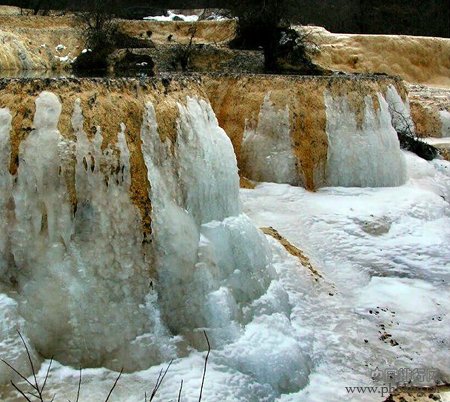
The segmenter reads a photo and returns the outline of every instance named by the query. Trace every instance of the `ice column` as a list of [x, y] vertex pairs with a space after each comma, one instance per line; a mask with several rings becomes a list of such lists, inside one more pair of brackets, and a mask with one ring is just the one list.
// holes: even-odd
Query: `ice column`
[[403, 154], [402, 154], [396, 132], [392, 125], [388, 105], [384, 98], [378, 94], [379, 109], [375, 111], [373, 98], [367, 95], [364, 99], [364, 111], [362, 123], [358, 124], [356, 114], [346, 97], [334, 97], [326, 92], [325, 97], [327, 124], [328, 148], [327, 182], [332, 186], [357, 187], [374, 187], [397, 186], [403, 184], [406, 179], [406, 167]]
[[245, 312], [253, 301], [264, 294], [274, 276], [265, 239], [245, 215], [241, 213], [238, 199], [239, 183], [236, 161], [230, 140], [219, 126], [210, 105], [202, 100], [187, 97], [186, 105], [179, 105], [180, 116], [176, 143], [161, 142], [158, 134], [154, 108], [148, 103], [142, 132], [143, 152], [151, 185], [152, 219], [156, 258], [159, 280], [161, 305], [167, 322], [172, 329], [189, 337], [197, 327], [208, 327], [212, 338], [216, 344], [234, 338], [245, 321]]
[[265, 97], [259, 113], [257, 127], [254, 129], [246, 127], [244, 134], [241, 153], [242, 157], [243, 169], [248, 178], [258, 181], [262, 181], [280, 183], [288, 183], [294, 185], [299, 185], [299, 180], [296, 168], [296, 160], [293, 150], [293, 145], [291, 139], [289, 109], [287, 105], [284, 109], [277, 110], [275, 106], [270, 100], [270, 92]]

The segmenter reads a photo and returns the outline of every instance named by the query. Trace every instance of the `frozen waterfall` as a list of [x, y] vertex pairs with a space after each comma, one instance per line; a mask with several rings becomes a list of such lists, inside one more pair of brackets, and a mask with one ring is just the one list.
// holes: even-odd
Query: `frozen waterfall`
[[358, 187], [383, 187], [398, 186], [404, 183], [406, 179], [406, 166], [403, 154], [402, 154], [396, 132], [392, 124], [388, 104], [382, 95], [378, 94], [377, 99], [379, 107], [375, 108], [373, 98], [369, 95], [364, 98], [364, 109], [361, 122], [358, 122], [356, 112], [352, 107], [348, 99], [344, 96], [335, 97], [326, 92], [325, 98], [327, 122], [328, 150], [327, 183], [331, 186]]
[[[230, 140], [219, 126], [210, 105], [202, 100], [188, 98], [186, 106], [179, 105], [178, 139], [172, 150], [170, 141], [162, 142], [158, 134], [154, 108], [151, 103], [147, 104], [142, 132], [143, 152], [151, 185], [150, 196], [152, 201], [156, 264], [161, 288], [160, 297], [165, 317], [171, 329], [185, 333], [200, 327], [209, 327], [215, 342], [233, 339], [239, 331], [239, 324], [252, 317], [250, 303], [264, 294], [275, 274], [271, 268], [265, 238], [241, 212], [238, 197], [239, 183], [236, 160]], [[173, 289], [177, 289], [178, 296], [173, 298]]]
[[[201, 333], [197, 328], [207, 328], [213, 345], [219, 346], [235, 339], [258, 311], [257, 300], [265, 295], [275, 276], [265, 238], [241, 211], [238, 197], [239, 187], [236, 160], [230, 140], [219, 126], [211, 107], [203, 100], [188, 98], [185, 104], [178, 104], [177, 139], [174, 143], [160, 140], [153, 104], [146, 105], [141, 131], [142, 151], [148, 172], [149, 194], [152, 210], [152, 242], [144, 242], [140, 214], [130, 195], [131, 169], [126, 125], [118, 126], [116, 143], [104, 147], [101, 127], [97, 127], [92, 139], [83, 130], [83, 113], [80, 100], [75, 102], [71, 123], [76, 139], [72, 140], [57, 129], [62, 107], [57, 95], [43, 91], [36, 100], [33, 131], [20, 144], [18, 174], [14, 176], [9, 173], [10, 153], [11, 111], [0, 108], [0, 252], [1, 296], [0, 350], [2, 357], [26, 371], [25, 355], [17, 338], [16, 327], [29, 339], [33, 353], [46, 357], [53, 356], [62, 363], [86, 367], [106, 367], [131, 371], [145, 368], [177, 356], [189, 345], [198, 346]], [[8, 382], [10, 372], [3, 365], [0, 369], [0, 380]], [[272, 312], [281, 312], [273, 305]]]
[[299, 184], [299, 180], [296, 165], [296, 158], [294, 154], [291, 136], [291, 128], [289, 108], [287, 105], [284, 109], [277, 110], [275, 106], [270, 99], [270, 92], [265, 97], [261, 107], [256, 128], [246, 127], [243, 138], [242, 147], [242, 156], [244, 169], [249, 178], [258, 181], [262, 181], [280, 183], [288, 183], [294, 185]]

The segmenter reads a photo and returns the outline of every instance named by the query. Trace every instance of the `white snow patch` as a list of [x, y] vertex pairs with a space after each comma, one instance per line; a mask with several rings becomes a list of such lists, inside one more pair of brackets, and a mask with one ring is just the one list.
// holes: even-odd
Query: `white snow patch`
[[144, 17], [144, 20], [161, 21], [170, 21], [179, 20], [189, 22], [194, 22], [198, 20], [200, 16], [196, 15], [186, 15], [173, 13], [172, 11], [168, 10], [168, 15], [166, 16], [152, 16]]

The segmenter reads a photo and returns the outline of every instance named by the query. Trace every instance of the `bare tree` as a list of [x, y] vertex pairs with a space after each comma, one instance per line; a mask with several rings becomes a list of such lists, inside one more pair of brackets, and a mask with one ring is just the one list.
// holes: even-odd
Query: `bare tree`
[[426, 160], [431, 160], [437, 157], [439, 153], [438, 149], [429, 144], [426, 143], [416, 136], [414, 126], [411, 117], [407, 116], [398, 109], [401, 109], [393, 105], [389, 105], [389, 112], [390, 112], [394, 128], [396, 129], [401, 148], [413, 152], [418, 156]]

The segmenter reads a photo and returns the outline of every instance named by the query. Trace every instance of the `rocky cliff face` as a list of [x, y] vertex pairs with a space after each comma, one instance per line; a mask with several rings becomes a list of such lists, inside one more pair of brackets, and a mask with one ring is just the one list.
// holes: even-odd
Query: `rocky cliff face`
[[83, 50], [83, 42], [80, 31], [74, 18], [64, 17], [43, 17], [21, 16], [0, 15], [0, 40], [2, 44], [0, 52], [0, 71], [9, 73], [33, 70], [48, 71], [67, 68], [72, 60]]
[[371, 35], [339, 34], [331, 33], [321, 28], [311, 28], [312, 37], [320, 49], [313, 57], [314, 61], [324, 68], [351, 73], [382, 73], [394, 76], [398, 76], [410, 83], [414, 83], [442, 87], [450, 87], [450, 39], [441, 38], [385, 35]]
[[[3, 45], [0, 49], [0, 71], [7, 72], [34, 71], [56, 71], [70, 68], [71, 62], [82, 52], [84, 47], [83, 28], [74, 16], [63, 16], [57, 17], [6, 15], [0, 14], [0, 41]], [[165, 45], [186, 44], [190, 42], [192, 23], [186, 22], [133, 21], [123, 20], [117, 20], [118, 26], [122, 34], [147, 42], [150, 47], [155, 45], [162, 48], [161, 52], [165, 51]], [[216, 47], [226, 44], [235, 36], [236, 23], [233, 19], [223, 21], [201, 21], [196, 24], [194, 43], [198, 45], [212, 44]]]

